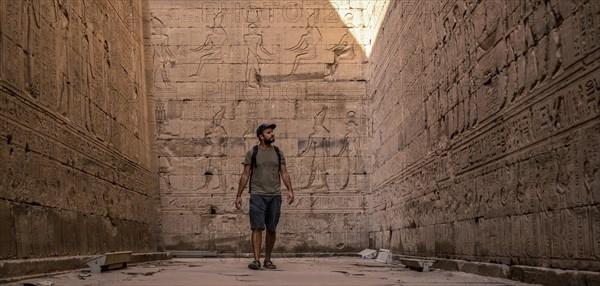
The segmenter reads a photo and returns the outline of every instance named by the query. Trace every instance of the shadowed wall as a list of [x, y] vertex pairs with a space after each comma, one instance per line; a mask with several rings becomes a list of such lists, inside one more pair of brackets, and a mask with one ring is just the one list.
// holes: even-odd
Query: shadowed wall
[[370, 61], [369, 95], [372, 101], [374, 172], [372, 178], [373, 193], [369, 198], [369, 217], [372, 242], [378, 247], [390, 248], [402, 254], [456, 258], [480, 261], [574, 269], [600, 270], [600, 151], [600, 134], [599, 21], [600, 4], [596, 1], [459, 1], [414, 1], [410, 6], [398, 1], [391, 4]]
[[[88, 255], [124, 250], [139, 252], [155, 252], [158, 239], [156, 158], [150, 154], [150, 131], [148, 127], [148, 114], [143, 67], [141, 1], [0, 1], [0, 135], [0, 226], [0, 260]], [[24, 267], [15, 273], [3, 267], [2, 276], [30, 274]]]

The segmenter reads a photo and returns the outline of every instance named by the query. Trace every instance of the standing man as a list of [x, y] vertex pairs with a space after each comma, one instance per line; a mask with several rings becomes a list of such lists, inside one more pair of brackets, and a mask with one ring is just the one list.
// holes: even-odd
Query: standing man
[[247, 152], [244, 161], [244, 170], [240, 180], [235, 204], [237, 209], [242, 209], [242, 202], [241, 195], [249, 179], [250, 204], [249, 211], [254, 259], [248, 266], [250, 269], [259, 270], [261, 265], [260, 258], [262, 239], [262, 234], [265, 228], [267, 229], [265, 259], [262, 265], [268, 269], [276, 269], [276, 265], [270, 260], [276, 237], [276, 227], [278, 223], [281, 211], [281, 182], [282, 178], [288, 192], [287, 200], [290, 205], [294, 200], [294, 196], [290, 178], [287, 170], [283, 153], [277, 146], [271, 145], [275, 140], [274, 134], [275, 124], [261, 124], [257, 129], [256, 133], [260, 143]]

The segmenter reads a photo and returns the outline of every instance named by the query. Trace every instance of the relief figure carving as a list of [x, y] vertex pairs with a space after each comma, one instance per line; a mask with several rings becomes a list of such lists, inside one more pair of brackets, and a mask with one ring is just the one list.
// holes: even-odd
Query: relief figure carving
[[559, 199], [559, 207], [566, 207], [568, 203], [567, 202], [567, 197], [571, 192], [570, 187], [572, 176], [572, 172], [568, 166], [570, 159], [566, 147], [556, 149], [556, 162], [558, 170], [556, 176], [556, 191], [558, 195]]
[[309, 177], [306, 189], [314, 189], [318, 190], [323, 189], [328, 190], [326, 178], [327, 174], [326, 172], [325, 159], [328, 155], [328, 151], [330, 136], [330, 131], [323, 125], [327, 111], [326, 105], [315, 117], [313, 131], [309, 136], [307, 144], [303, 150], [299, 155], [300, 157], [308, 155], [312, 157]]
[[361, 152], [360, 135], [358, 129], [358, 124], [354, 121], [355, 113], [353, 110], [348, 113], [349, 120], [346, 125], [346, 133], [343, 140], [343, 145], [337, 156], [344, 158], [342, 165], [343, 174], [342, 175], [341, 189], [356, 187], [356, 178], [351, 183], [352, 173], [357, 174], [362, 172], [362, 157]]
[[[200, 190], [205, 189], [213, 190], [220, 189], [223, 184], [224, 187], [225, 183], [221, 181], [225, 178], [222, 174], [221, 169], [218, 165], [213, 163], [210, 157], [208, 160], [207, 169], [204, 174], [205, 175], [205, 179], [204, 183], [200, 188]], [[217, 176], [217, 178], [216, 179], [213, 177]]]
[[243, 36], [247, 49], [246, 80], [249, 87], [256, 88], [260, 88], [262, 79], [260, 65], [261, 61], [268, 61], [272, 60], [272, 53], [267, 50], [263, 45], [263, 39], [262, 32], [256, 24], [251, 23], [248, 25], [249, 33]]
[[204, 43], [200, 46], [191, 50], [192, 52], [197, 53], [200, 60], [197, 64], [197, 68], [195, 72], [188, 77], [198, 76], [202, 70], [206, 60], [221, 60], [223, 55], [222, 54], [222, 48], [224, 44], [228, 37], [227, 31], [223, 28], [222, 24], [224, 17], [221, 10], [215, 17], [212, 26], [207, 26], [210, 30], [209, 34], [207, 35]]
[[589, 160], [584, 160], [584, 179], [583, 183], [586, 191], [588, 203], [593, 204], [597, 202], [600, 197], [600, 172], [597, 166], [593, 166]]
[[285, 49], [296, 53], [293, 64], [291, 72], [287, 76], [291, 76], [295, 74], [299, 66], [301, 61], [312, 60], [317, 59], [317, 46], [321, 41], [323, 37], [319, 29], [311, 23], [311, 18], [314, 18], [314, 13], [309, 16], [307, 21], [306, 32], [302, 35], [298, 41], [294, 46], [290, 48]]
[[68, 53], [68, 46], [70, 35], [69, 15], [67, 9], [64, 5], [64, 0], [55, 0], [54, 6], [55, 8], [56, 21], [59, 31], [58, 33], [60, 37], [56, 42], [57, 50], [57, 58], [56, 81], [58, 85], [58, 106], [56, 107], [56, 111], [63, 116], [68, 117], [72, 98], [72, 94], [69, 81], [68, 74], [67, 63], [69, 62]]
[[327, 65], [327, 70], [325, 80], [335, 80], [335, 74], [340, 61], [345, 60], [350, 60], [355, 58], [355, 49], [354, 51], [355, 40], [348, 30], [341, 38], [338, 44], [328, 50], [333, 51], [334, 57], [333, 63]]
[[36, 55], [34, 46], [34, 38], [36, 37], [34, 29], [40, 30], [41, 15], [35, 10], [39, 10], [39, 1], [35, 0], [25, 0], [21, 2], [22, 14], [22, 21], [24, 26], [25, 36], [24, 38], [25, 42], [24, 46], [25, 48], [25, 87], [27, 92], [34, 98], [38, 97], [40, 91], [35, 88], [33, 81], [33, 76], [32, 74], [35, 69], [35, 59]]
[[153, 44], [153, 53], [154, 77], [153, 81], [155, 87], [160, 88], [157, 84], [156, 77], [160, 74], [162, 82], [164, 88], [172, 87], [168, 68], [173, 69], [176, 64], [174, 53], [171, 51], [169, 41], [169, 35], [164, 32], [166, 25], [158, 17], [152, 17], [151, 22], [154, 29], [152, 36], [155, 40]]
[[222, 107], [213, 117], [212, 121], [205, 131], [205, 140], [207, 148], [204, 153], [204, 155], [219, 156], [224, 156], [224, 149], [227, 136], [227, 133], [222, 125], [222, 121], [224, 117], [225, 113], [226, 107]]

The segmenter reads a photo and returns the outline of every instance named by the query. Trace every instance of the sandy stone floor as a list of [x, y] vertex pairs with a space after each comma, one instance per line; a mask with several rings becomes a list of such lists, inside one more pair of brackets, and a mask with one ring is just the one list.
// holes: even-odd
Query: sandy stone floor
[[117, 285], [121, 286], [134, 285], [171, 285], [176, 286], [199, 285], [324, 285], [342, 285], [346, 286], [355, 285], [383, 285], [418, 286], [429, 285], [457, 286], [472, 285], [534, 285], [502, 279], [486, 277], [460, 272], [450, 272], [437, 270], [422, 273], [406, 269], [402, 266], [388, 265], [356, 258], [294, 258], [273, 260], [278, 265], [278, 270], [251, 270], [247, 268], [248, 259], [226, 258], [228, 259], [174, 259], [170, 261], [153, 262], [96, 274], [90, 274], [83, 271], [76, 271], [56, 276], [33, 279], [7, 285], [13, 286], [26, 284], [63, 286], [78, 285], [100, 286]]

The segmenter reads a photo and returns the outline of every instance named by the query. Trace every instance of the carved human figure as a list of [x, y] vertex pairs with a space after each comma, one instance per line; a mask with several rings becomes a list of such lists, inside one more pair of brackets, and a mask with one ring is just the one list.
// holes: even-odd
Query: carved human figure
[[226, 108], [222, 107], [213, 117], [212, 121], [205, 131], [205, 140], [207, 148], [205, 155], [218, 156], [224, 156], [224, 150], [227, 133], [222, 125], [222, 121], [224, 117]]
[[589, 160], [585, 160], [584, 165], [584, 186], [587, 194], [588, 204], [595, 204], [600, 197], [600, 173], [598, 167], [594, 167]]
[[311, 20], [315, 14], [313, 12], [308, 18], [306, 32], [302, 35], [298, 41], [294, 46], [290, 48], [285, 49], [296, 53], [294, 60], [293, 66], [291, 72], [286, 76], [291, 76], [296, 72], [299, 65], [301, 61], [312, 60], [317, 59], [317, 48], [318, 44], [322, 41], [322, 35], [319, 29], [311, 24]]
[[571, 177], [571, 171], [569, 167], [569, 160], [568, 153], [567, 149], [563, 147], [556, 150], [556, 154], [555, 163], [556, 161], [558, 171], [556, 175], [556, 191], [558, 195], [559, 199], [559, 207], [567, 207], [567, 196], [571, 193], [570, 189]]
[[346, 125], [346, 133], [343, 140], [343, 145], [337, 156], [345, 159], [341, 166], [343, 171], [341, 185], [341, 189], [345, 189], [356, 185], [356, 182], [351, 183], [351, 174], [360, 172], [361, 166], [361, 152], [360, 135], [358, 129], [358, 124], [354, 121], [355, 113], [354, 111], [348, 112], [349, 120]]
[[536, 175], [533, 190], [534, 190], [535, 198], [537, 198], [538, 202], [537, 201], [539, 211], [545, 211], [545, 208], [543, 200], [544, 200], [544, 189], [542, 185], [542, 179], [540, 174], [539, 171]]
[[34, 29], [41, 29], [40, 22], [41, 24], [41, 15], [35, 10], [39, 10], [39, 0], [25, 0], [21, 2], [21, 15], [25, 34], [24, 38], [25, 42], [24, 44], [25, 52], [25, 87], [27, 92], [34, 98], [38, 97], [40, 91], [35, 88], [33, 81], [33, 73], [35, 69], [35, 60], [36, 52], [34, 46], [34, 38], [40, 35], [35, 34]]
[[244, 143], [242, 147], [244, 151], [244, 152], [249, 149], [256, 145], [256, 126], [260, 124], [255, 123], [258, 121], [255, 119], [246, 119], [246, 127], [242, 136], [244, 141]]
[[328, 190], [328, 187], [326, 179], [327, 176], [325, 164], [325, 159], [328, 155], [328, 150], [330, 139], [330, 132], [324, 125], [323, 126], [327, 111], [326, 105], [315, 117], [315, 119], [312, 133], [309, 136], [307, 144], [298, 156], [311, 156], [312, 158], [309, 177], [306, 189], [312, 189], [319, 190], [323, 189]]
[[169, 41], [169, 35], [164, 32], [166, 25], [158, 17], [153, 16], [151, 20], [153, 29], [152, 33], [153, 43], [153, 52], [154, 78], [153, 82], [155, 87], [162, 87], [157, 85], [156, 77], [160, 74], [163, 88], [172, 87], [171, 81], [169, 77], [169, 68], [172, 69], [176, 66], [175, 54], [171, 51]]
[[327, 49], [333, 51], [334, 55], [333, 63], [327, 64], [326, 80], [334, 80], [335, 74], [340, 61], [354, 59], [355, 57], [355, 52], [354, 48], [355, 44], [355, 40], [348, 30], [341, 38], [339, 42], [334, 47]]
[[224, 17], [221, 10], [220, 12], [216, 14], [213, 21], [213, 25], [208, 27], [210, 31], [206, 37], [205, 42], [200, 46], [191, 50], [192, 52], [197, 53], [200, 59], [195, 73], [191, 74], [190, 77], [198, 76], [202, 70], [206, 60], [212, 59], [213, 60], [218, 60], [222, 59], [222, 49], [224, 44], [227, 39], [228, 35], [222, 24]]
[[267, 61], [271, 60], [272, 55], [263, 45], [263, 37], [259, 28], [255, 23], [251, 23], [248, 25], [249, 33], [243, 36], [247, 48], [246, 81], [249, 87], [256, 88], [260, 88], [261, 84], [261, 72], [260, 65], [261, 61]]
[[[91, 111], [92, 103], [91, 99], [92, 93], [97, 91], [96, 90], [93, 83], [94, 79], [94, 75], [92, 71], [92, 67], [94, 51], [94, 41], [90, 41], [93, 37], [93, 25], [90, 25], [83, 30], [82, 37], [83, 48], [82, 57], [84, 74], [83, 77], [84, 94], [85, 98], [83, 98], [84, 126], [88, 132], [94, 133], [92, 121], [92, 116]], [[82, 14], [84, 23], [88, 23], [86, 5], [82, 5], [84, 10]]]
[[54, 5], [59, 38], [56, 42], [57, 57], [56, 80], [58, 87], [58, 98], [56, 110], [60, 114], [66, 117], [69, 117], [69, 110], [72, 99], [72, 95], [69, 83], [67, 64], [68, 62], [68, 57], [67, 46], [70, 38], [69, 17], [67, 9], [64, 5], [64, 0], [55, 0]]
[[221, 169], [218, 165], [214, 163], [212, 159], [209, 157], [206, 170], [204, 174], [205, 179], [203, 185], [198, 189], [201, 190], [205, 189], [212, 190], [220, 189], [222, 184], [221, 184], [224, 177], [221, 173]]

